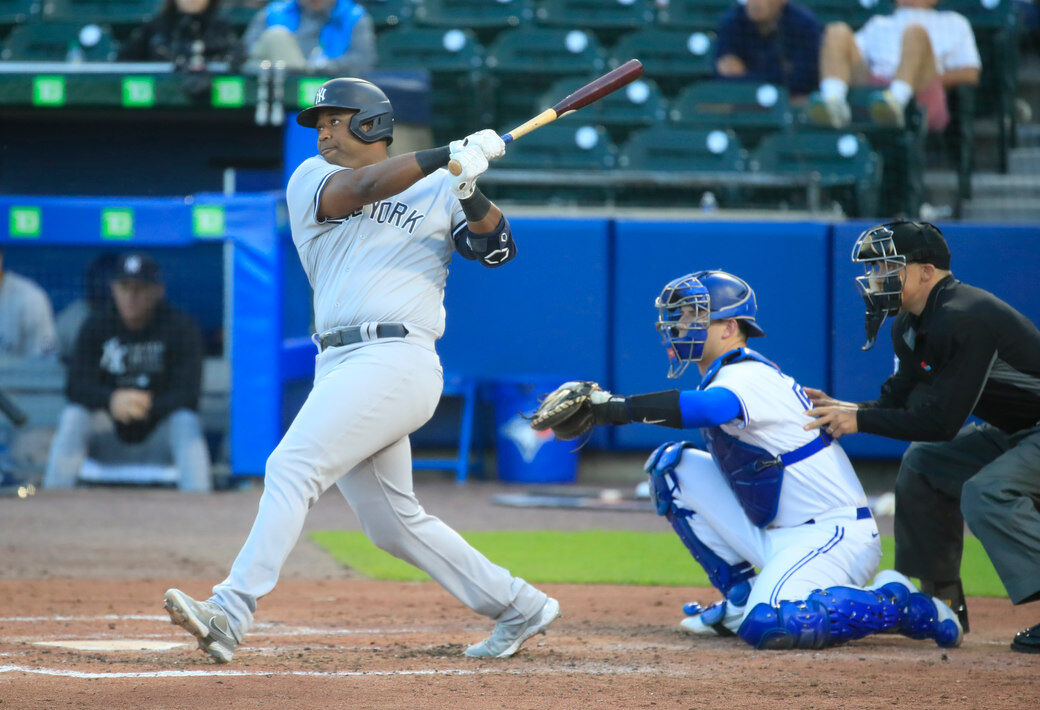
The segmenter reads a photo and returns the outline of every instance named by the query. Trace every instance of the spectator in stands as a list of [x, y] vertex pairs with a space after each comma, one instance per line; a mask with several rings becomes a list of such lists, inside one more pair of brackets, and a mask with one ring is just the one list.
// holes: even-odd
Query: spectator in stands
[[4, 269], [2, 248], [0, 248], [0, 357], [44, 357], [54, 355], [57, 351], [57, 338], [52, 307], [46, 292], [32, 280]]
[[209, 492], [212, 486], [208, 452], [196, 411], [200, 394], [202, 363], [201, 339], [197, 327], [189, 317], [164, 301], [164, 289], [157, 264], [149, 255], [137, 252], [120, 257], [111, 284], [112, 300], [97, 312], [90, 315], [81, 328], [69, 367], [66, 391], [69, 403], [62, 412], [42, 483], [49, 488], [73, 487], [89, 452], [101, 465], [118, 463], [157, 464], [173, 462], [178, 472], [180, 489]]
[[204, 69], [205, 62], [222, 61], [235, 62], [240, 60], [241, 45], [234, 29], [219, 16], [220, 0], [165, 0], [159, 13], [151, 20], [134, 30], [119, 50], [118, 61], [173, 62], [178, 68], [196, 70]]
[[98, 256], [89, 263], [84, 273], [84, 292], [83, 297], [75, 300], [62, 309], [56, 316], [56, 325], [60, 356], [63, 362], [69, 363], [80, 328], [88, 316], [105, 306], [111, 300], [110, 281], [118, 263], [118, 255], [107, 251]]
[[805, 96], [814, 90], [818, 81], [819, 49], [822, 33], [822, 26], [810, 10], [798, 4], [782, 0], [747, 0], [746, 4], [735, 4], [723, 17], [717, 30], [716, 53], [716, 72], [720, 77], [768, 82], [786, 87], [792, 96]]
[[284, 61], [288, 70], [318, 72], [332, 76], [355, 76], [375, 66], [376, 52], [374, 21], [361, 5], [351, 0], [284, 0], [271, 3], [256, 14], [245, 31], [244, 42], [249, 52], [250, 65], [254, 67], [263, 60]]
[[812, 101], [809, 118], [815, 123], [841, 129], [850, 122], [851, 112], [846, 99], [849, 85], [867, 85], [881, 87], [871, 105], [871, 115], [877, 123], [898, 127], [904, 126], [906, 106], [913, 96], [926, 109], [928, 130], [942, 131], [950, 121], [944, 89], [962, 85], [978, 85], [981, 63], [973, 32], [967, 18], [955, 12], [935, 10], [937, 0], [896, 0], [897, 7], [892, 15], [873, 17], [855, 34], [847, 24], [838, 22], [827, 25], [821, 50], [820, 75], [820, 101]]

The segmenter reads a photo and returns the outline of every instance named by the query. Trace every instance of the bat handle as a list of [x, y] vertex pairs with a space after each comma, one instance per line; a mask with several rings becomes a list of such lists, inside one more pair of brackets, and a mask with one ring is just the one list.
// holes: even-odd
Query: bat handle
[[[450, 173], [455, 176], [460, 175], [462, 170], [461, 164], [457, 160], [451, 159], [447, 166]], [[501, 136], [504, 143], [508, 144], [514, 140], [512, 134], [506, 134]]]

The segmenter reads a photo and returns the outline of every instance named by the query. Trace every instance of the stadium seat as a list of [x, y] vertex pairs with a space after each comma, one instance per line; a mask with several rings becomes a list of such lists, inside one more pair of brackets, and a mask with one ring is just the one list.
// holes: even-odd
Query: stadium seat
[[583, 30], [530, 27], [504, 31], [488, 49], [486, 66], [495, 82], [496, 120], [499, 124], [513, 126], [530, 118], [531, 106], [553, 81], [565, 77], [590, 77], [601, 74], [606, 70], [606, 56], [596, 37]]
[[377, 32], [387, 29], [394, 28], [409, 22], [413, 15], [416, 4], [415, 0], [362, 0], [360, 2], [373, 18]]
[[772, 84], [761, 84], [753, 82], [717, 80], [695, 84], [684, 89], [673, 103], [669, 114], [671, 122], [682, 127], [711, 128], [726, 126], [736, 131], [745, 145], [754, 145], [764, 134], [791, 129], [793, 118], [786, 89]]
[[[752, 170], [766, 174], [803, 176], [816, 173], [824, 193], [839, 201], [847, 215], [859, 217], [878, 217], [878, 199], [882, 177], [881, 160], [865, 137], [860, 134], [818, 131], [801, 132], [776, 134], [766, 137], [752, 155], [750, 166]], [[783, 191], [804, 208], [805, 188], [794, 188]]]
[[15, 25], [25, 22], [35, 13], [39, 10], [39, 0], [0, 0], [0, 27]]
[[221, 5], [220, 13], [223, 19], [242, 32], [253, 18], [261, 9], [254, 3], [247, 0], [225, 0]]
[[877, 14], [890, 14], [892, 8], [887, 0], [802, 0], [801, 4], [813, 12], [822, 25], [839, 21], [844, 22], [854, 29], [859, 29], [873, 16]]
[[424, 69], [430, 72], [432, 84], [432, 127], [435, 143], [442, 144], [474, 130], [490, 125], [492, 116], [487, 77], [483, 71], [484, 50], [471, 31], [454, 28], [403, 27], [380, 33], [377, 39], [380, 67], [386, 69]]
[[722, 16], [734, 5], [736, 0], [671, 0], [658, 12], [658, 24], [663, 27], [688, 30], [714, 31], [717, 27]]
[[162, 0], [42, 0], [42, 16], [45, 21], [88, 23], [116, 25], [138, 25], [154, 16], [159, 10], [162, 4]]
[[[84, 23], [46, 23], [28, 22], [14, 28], [5, 43], [0, 59], [7, 61], [65, 61], [69, 59], [70, 46], [77, 45]], [[98, 41], [91, 46], [81, 46], [83, 56], [81, 60], [91, 62], [105, 62], [114, 61], [116, 54], [116, 47], [108, 27], [101, 26]]]
[[[727, 129], [690, 129], [660, 125], [636, 131], [622, 147], [618, 159], [618, 167], [624, 170], [683, 172], [742, 172], [746, 169], [748, 156], [735, 133]], [[620, 202], [635, 204], [695, 205], [706, 188], [698, 186], [677, 188], [657, 187], [638, 188], [627, 186]], [[743, 191], [736, 187], [721, 186], [712, 190], [722, 206], [735, 206], [743, 202]]]
[[534, 16], [534, 0], [424, 0], [415, 6], [414, 20], [419, 24], [438, 27], [465, 27], [474, 31], [479, 39], [486, 44], [490, 42], [503, 30], [516, 28], [531, 23]]
[[[605, 127], [615, 143], [621, 144], [633, 130], [664, 122], [667, 116], [667, 102], [653, 80], [642, 78], [582, 109], [576, 114], [560, 119], [567, 124], [578, 122], [596, 124]], [[533, 107], [532, 115], [558, 102], [585, 84], [586, 80], [582, 78], [566, 78], [558, 81], [542, 96], [537, 105]]]
[[[617, 150], [603, 127], [586, 124], [550, 124], [526, 135], [508, 148], [505, 156], [495, 162], [492, 171], [485, 177], [492, 177], [495, 169], [515, 170], [608, 171], [616, 165]], [[482, 184], [492, 199], [507, 199], [511, 201], [561, 204], [602, 203], [613, 191], [608, 188], [583, 186], [579, 181], [571, 180], [563, 187], [540, 184], [535, 180], [519, 184], [500, 185], [486, 179]]]
[[651, 27], [628, 34], [622, 37], [609, 53], [610, 65], [619, 65], [634, 57], [642, 60], [646, 76], [652, 76], [666, 94], [673, 95], [693, 81], [714, 77], [714, 34], [709, 32], [682, 30], [666, 30]]
[[580, 26], [593, 31], [602, 42], [609, 44], [615, 41], [623, 32], [640, 29], [653, 23], [655, 16], [653, 0], [544, 0], [536, 10], [536, 18], [539, 23], [546, 26], [569, 27]]

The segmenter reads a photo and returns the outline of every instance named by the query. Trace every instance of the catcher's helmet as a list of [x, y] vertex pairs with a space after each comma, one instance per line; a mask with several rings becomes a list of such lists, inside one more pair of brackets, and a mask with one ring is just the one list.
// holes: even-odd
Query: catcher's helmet
[[[386, 140], [388, 145], [393, 141], [393, 110], [389, 100], [380, 88], [367, 81], [355, 78], [337, 78], [326, 82], [316, 91], [314, 105], [300, 112], [296, 119], [298, 124], [311, 128], [315, 127], [321, 109], [332, 108], [352, 109], [358, 111], [350, 118], [349, 129], [353, 135], [364, 143], [373, 143], [379, 140]], [[370, 130], [364, 131], [361, 126], [369, 121], [373, 124]]]
[[747, 325], [749, 337], [760, 337], [766, 335], [756, 322], [757, 308], [757, 301], [755, 293], [749, 284], [739, 277], [720, 270], [705, 270], [693, 273], [692, 276], [700, 281], [708, 291], [710, 300], [710, 320], [716, 320], [733, 318], [742, 321]]

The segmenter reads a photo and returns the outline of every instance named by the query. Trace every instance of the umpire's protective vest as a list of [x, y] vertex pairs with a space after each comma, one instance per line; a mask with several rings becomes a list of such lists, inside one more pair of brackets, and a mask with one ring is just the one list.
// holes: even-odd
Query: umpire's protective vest
[[[763, 449], [741, 441], [716, 426], [700, 430], [714, 461], [723, 474], [751, 522], [759, 528], [767, 526], [776, 516], [785, 467], [807, 458], [828, 446], [832, 439], [824, 433], [793, 451], [773, 456]], [[706, 389], [722, 367], [747, 360], [755, 360], [780, 371], [778, 366], [755, 351], [747, 348], [738, 348], [717, 359], [704, 375], [698, 389]]]
[[[365, 14], [364, 9], [351, 0], [337, 0], [331, 11], [329, 20], [322, 29], [319, 36], [319, 43], [325, 56], [333, 59], [342, 56], [349, 49], [354, 26]], [[282, 2], [273, 2], [268, 6], [266, 18], [268, 27], [282, 25], [294, 33], [298, 28], [301, 20], [301, 11], [298, 0], [286, 0]]]

